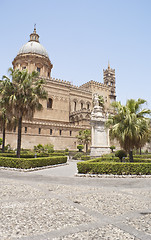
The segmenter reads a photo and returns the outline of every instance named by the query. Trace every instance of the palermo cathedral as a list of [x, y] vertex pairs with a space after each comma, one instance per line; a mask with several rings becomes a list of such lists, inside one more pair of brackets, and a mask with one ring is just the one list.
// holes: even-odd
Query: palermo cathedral
[[[115, 69], [111, 69], [109, 63], [107, 69], [103, 71], [103, 83], [91, 80], [78, 87], [71, 84], [71, 82], [53, 78], [51, 76], [53, 65], [46, 50], [39, 42], [39, 36], [34, 27], [34, 31], [30, 35], [30, 40], [24, 45], [20, 49], [17, 55], [12, 62], [13, 68], [21, 70], [26, 69], [31, 73], [34, 70], [39, 72], [39, 76], [45, 79], [45, 88], [48, 93], [48, 98], [42, 102], [43, 108], [42, 112], [36, 112], [32, 121], [23, 121], [22, 134], [22, 148], [32, 148], [40, 143], [44, 145], [50, 143], [54, 145], [54, 149], [63, 149], [67, 148], [71, 150], [76, 150], [78, 142], [76, 137], [80, 130], [90, 129], [90, 117], [93, 106], [93, 94], [96, 93], [103, 97], [104, 101], [104, 111], [106, 114], [111, 111], [110, 106], [111, 102], [116, 100], [115, 83]], [[16, 148], [17, 134], [17, 130], [14, 128], [13, 132], [8, 132], [6, 137], [7, 143], [10, 143], [12, 148]], [[11, 138], [11, 142], [7, 141]]]

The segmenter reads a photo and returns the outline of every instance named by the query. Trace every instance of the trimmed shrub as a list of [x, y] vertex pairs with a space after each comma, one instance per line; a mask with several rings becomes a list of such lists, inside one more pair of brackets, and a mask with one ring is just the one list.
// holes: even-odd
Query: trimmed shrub
[[92, 158], [88, 155], [82, 155], [81, 158], [81, 160], [90, 160]]
[[77, 145], [77, 149], [81, 152], [84, 147], [82, 144], [78, 144], [80, 145]]
[[127, 163], [103, 162], [95, 162], [90, 160], [90, 161], [81, 162], [77, 163], [78, 173], [82, 173], [87, 174], [85, 173], [100, 174], [105, 174], [122, 175], [143, 175], [141, 174], [150, 175], [151, 173], [151, 164], [149, 163]]
[[122, 163], [122, 159], [126, 157], [127, 157], [127, 153], [123, 150], [118, 150], [120, 151], [116, 151], [115, 155], [117, 158], [118, 156]]
[[67, 161], [67, 157], [63, 156], [58, 156], [60, 157], [50, 157], [32, 158], [29, 159], [25, 158], [16, 158], [4, 157], [0, 157], [0, 166], [13, 168], [17, 168], [26, 169], [40, 167], [46, 166], [59, 164], [68, 162]]
[[113, 154], [113, 150], [117, 148], [113, 145], [111, 146], [110, 147], [110, 148]]

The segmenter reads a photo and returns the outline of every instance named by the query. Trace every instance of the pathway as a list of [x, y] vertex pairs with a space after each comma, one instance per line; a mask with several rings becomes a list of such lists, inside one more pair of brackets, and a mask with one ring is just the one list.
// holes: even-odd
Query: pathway
[[151, 178], [134, 179], [128, 178], [124, 179], [92, 178], [73, 177], [76, 171], [76, 162], [70, 160], [69, 165], [32, 172], [19, 172], [4, 170], [0, 170], [0, 223], [0, 240], [15, 240], [19, 239], [28, 240], [82, 240], [108, 240], [127, 240], [151, 240]]

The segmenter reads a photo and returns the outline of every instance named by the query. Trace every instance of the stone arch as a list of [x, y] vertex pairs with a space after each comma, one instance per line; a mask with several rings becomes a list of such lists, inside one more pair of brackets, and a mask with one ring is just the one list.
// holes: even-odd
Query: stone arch
[[77, 99], [73, 99], [73, 111], [77, 111], [77, 106], [78, 100]]
[[80, 109], [83, 109], [84, 108], [84, 104], [85, 104], [83, 100], [81, 100], [80, 103]]
[[90, 109], [91, 104], [88, 100], [86, 103], [86, 109]]

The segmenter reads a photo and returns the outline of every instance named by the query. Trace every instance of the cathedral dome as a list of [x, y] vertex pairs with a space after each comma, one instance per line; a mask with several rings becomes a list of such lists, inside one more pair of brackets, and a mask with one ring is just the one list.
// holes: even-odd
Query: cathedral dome
[[19, 49], [18, 56], [19, 54], [34, 53], [45, 56], [45, 57], [49, 58], [47, 51], [45, 49], [39, 42], [35, 41], [30, 41], [28, 42], [20, 48], [20, 51]]
[[36, 27], [34, 27], [34, 32], [30, 34], [30, 38], [29, 42], [28, 42], [21, 47], [18, 53], [18, 55], [21, 54], [33, 53], [41, 55], [46, 57], [49, 58], [48, 54], [44, 47], [39, 43], [39, 36], [36, 32]]
[[27, 69], [29, 73], [32, 73], [32, 71], [37, 71], [39, 72], [39, 76], [42, 77], [50, 78], [51, 76], [51, 70], [53, 67], [53, 66], [50, 60], [47, 52], [44, 47], [40, 44], [39, 40], [39, 36], [36, 32], [36, 27], [35, 25], [33, 33], [30, 34], [30, 40], [25, 44], [21, 47], [17, 55], [14, 59], [12, 63], [14, 69], [18, 69], [22, 71], [22, 70]]

